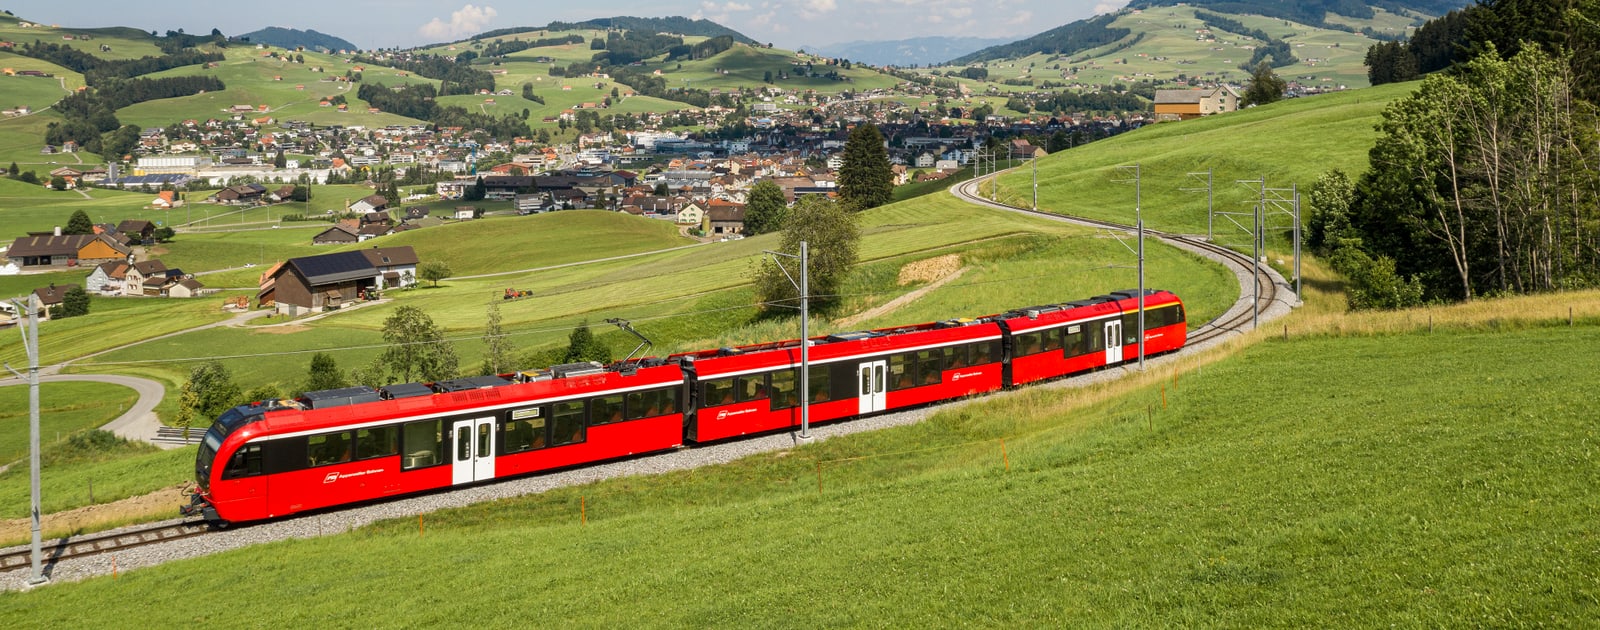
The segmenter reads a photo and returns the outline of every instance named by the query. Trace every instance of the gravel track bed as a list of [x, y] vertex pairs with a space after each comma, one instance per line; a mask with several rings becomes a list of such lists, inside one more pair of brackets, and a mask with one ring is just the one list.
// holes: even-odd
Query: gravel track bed
[[[325, 513], [297, 517], [242, 528], [219, 531], [199, 537], [139, 547], [121, 552], [66, 560], [45, 569], [52, 582], [69, 582], [112, 573], [113, 557], [119, 572], [222, 552], [267, 542], [335, 534], [385, 519], [411, 517], [437, 510], [526, 495], [618, 477], [652, 475], [731, 462], [748, 456], [793, 448], [801, 442], [795, 433], [782, 433], [686, 449], [565, 471], [521, 478]], [[974, 399], [963, 399], [933, 406], [811, 427], [813, 441], [921, 422], [937, 411], [958, 408]], [[1249, 268], [1244, 268], [1218, 254], [1178, 241], [1167, 242], [1233, 268], [1244, 292], [1223, 318], [1250, 310], [1253, 281]], [[1136, 366], [1127, 365], [1033, 386], [1022, 390], [1071, 388], [1111, 381], [1136, 372]], [[1263, 324], [1289, 314], [1295, 304], [1292, 288], [1273, 269], [1262, 267], [1278, 286], [1278, 299], [1260, 312]], [[1209, 342], [1188, 346], [1179, 354], [1147, 359], [1147, 366], [1161, 366], [1184, 354], [1202, 352], [1229, 339], [1225, 335]], [[0, 591], [25, 589], [27, 567], [0, 574]], [[1007, 396], [1012, 392], [1000, 392], [989, 396]], [[1239, 332], [1250, 330], [1248, 323]]]

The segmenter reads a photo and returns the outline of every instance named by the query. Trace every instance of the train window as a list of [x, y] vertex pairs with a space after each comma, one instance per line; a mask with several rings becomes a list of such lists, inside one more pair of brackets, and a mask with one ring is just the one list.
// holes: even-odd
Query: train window
[[1053, 328], [1041, 332], [1042, 338], [1041, 352], [1054, 352], [1062, 349], [1062, 330], [1059, 328]]
[[503, 428], [502, 445], [502, 454], [509, 454], [542, 448], [547, 444], [546, 427], [546, 420], [540, 407], [531, 407], [523, 409], [513, 410]]
[[358, 459], [366, 459], [396, 455], [399, 451], [398, 439], [399, 431], [397, 426], [383, 426], [356, 430], [356, 455]]
[[812, 365], [807, 376], [809, 390], [807, 394], [812, 403], [826, 402], [833, 399], [831, 384], [831, 371], [829, 365]]
[[734, 379], [730, 378], [703, 380], [703, 390], [702, 405], [708, 407], [735, 403]]
[[469, 461], [472, 457], [472, 436], [470, 430], [466, 428], [456, 428], [456, 461]]
[[961, 369], [967, 367], [970, 363], [970, 349], [965, 345], [944, 347], [942, 350], [944, 357], [944, 369], [949, 370]]
[[888, 362], [889, 374], [888, 389], [891, 391], [907, 389], [915, 386], [915, 360], [914, 355], [897, 354], [889, 357]]
[[624, 398], [621, 394], [591, 399], [591, 424], [595, 425], [606, 424], [624, 420]]
[[426, 467], [444, 463], [444, 437], [442, 420], [426, 420], [404, 424], [401, 431], [402, 449], [404, 456], [402, 460], [402, 471]]
[[660, 411], [659, 415], [669, 415], [679, 413], [680, 409], [679, 399], [681, 391], [680, 387], [671, 387], [658, 391], [660, 406]]
[[1085, 328], [1086, 354], [1101, 351], [1105, 349], [1103, 330], [1106, 323], [1106, 319], [1085, 323]]
[[766, 385], [766, 374], [737, 377], [735, 386], [738, 403], [765, 400], [769, 397]]
[[1148, 310], [1146, 315], [1147, 321], [1146, 327], [1150, 329], [1174, 325], [1182, 323], [1183, 319], [1180, 306], [1175, 305], [1170, 305]]
[[983, 341], [972, 344], [973, 364], [979, 364], [992, 363], [1000, 361], [999, 343], [992, 341]]
[[265, 473], [274, 474], [304, 469], [307, 464], [307, 438], [303, 436], [294, 437], [269, 441], [264, 444], [265, 456]]
[[[1137, 344], [1139, 340], [1139, 319], [1137, 311], [1123, 314], [1123, 345], [1129, 345]], [[1151, 327], [1148, 317], [1148, 312], [1147, 310], [1146, 328]]]
[[630, 392], [626, 398], [626, 407], [625, 418], [631, 420], [660, 415], [660, 392], [656, 391]]
[[1081, 355], [1085, 353], [1085, 328], [1082, 324], [1069, 325], [1064, 330], [1064, 355], [1068, 357]]
[[261, 474], [263, 470], [263, 455], [261, 445], [257, 444], [245, 445], [237, 450], [224, 471], [221, 479], [225, 480], [252, 476]]
[[1018, 335], [1016, 343], [1017, 351], [1017, 356], [1025, 356], [1039, 353], [1041, 350], [1042, 338], [1039, 332], [1032, 332]]
[[308, 466], [317, 466], [347, 462], [352, 458], [350, 435], [347, 432], [334, 433], [308, 436]]
[[799, 405], [799, 399], [797, 393], [797, 372], [791, 369], [772, 373], [770, 378], [771, 394], [771, 404], [770, 409], [774, 410], [791, 408]]
[[552, 433], [551, 446], [558, 446], [582, 442], [585, 440], [584, 425], [584, 404], [581, 400], [557, 403], [553, 407], [551, 421]]
[[942, 379], [943, 353], [936, 350], [925, 350], [917, 352], [917, 358], [919, 377], [918, 385], [928, 385], [941, 383]]

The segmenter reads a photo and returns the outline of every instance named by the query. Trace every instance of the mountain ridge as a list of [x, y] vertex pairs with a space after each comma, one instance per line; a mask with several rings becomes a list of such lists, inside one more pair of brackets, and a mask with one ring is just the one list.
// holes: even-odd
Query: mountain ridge
[[326, 51], [351, 50], [361, 50], [358, 46], [342, 38], [310, 29], [303, 30], [273, 26], [237, 36], [252, 42], [290, 49], [302, 46], [308, 49], [322, 49]]
[[929, 36], [896, 40], [886, 40], [872, 41], [866, 40], [838, 43], [826, 46], [803, 46], [798, 49], [826, 57], [847, 59], [871, 65], [918, 66], [935, 64], [985, 48], [1011, 42], [1010, 38], [996, 38]]

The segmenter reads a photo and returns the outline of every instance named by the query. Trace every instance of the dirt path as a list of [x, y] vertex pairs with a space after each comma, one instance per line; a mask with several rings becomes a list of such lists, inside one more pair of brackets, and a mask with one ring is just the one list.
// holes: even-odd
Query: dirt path
[[[99, 531], [125, 523], [144, 522], [177, 516], [175, 507], [183, 503], [182, 485], [175, 485], [145, 495], [58, 512], [41, 515], [42, 538], [51, 539], [81, 531]], [[0, 520], [0, 545], [18, 544], [29, 539], [31, 530], [31, 518]]]
[[842, 328], [850, 328], [861, 322], [867, 321], [893, 311], [918, 299], [929, 292], [939, 288], [963, 275], [967, 268], [963, 267], [923, 287], [896, 298], [882, 305], [867, 310], [839, 321], [835, 323]]

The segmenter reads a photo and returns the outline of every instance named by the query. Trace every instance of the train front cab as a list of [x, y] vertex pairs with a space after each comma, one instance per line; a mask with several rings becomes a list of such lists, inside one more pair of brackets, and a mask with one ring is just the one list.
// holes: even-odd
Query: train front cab
[[196, 457], [196, 491], [192, 496], [190, 504], [183, 507], [182, 512], [187, 516], [201, 516], [213, 523], [247, 519], [251, 515], [264, 513], [267, 494], [266, 476], [261, 475], [263, 464], [260, 444], [241, 446], [255, 432], [251, 425], [261, 420], [265, 408], [255, 405], [241, 405], [223, 413], [206, 432]]

